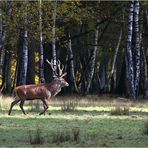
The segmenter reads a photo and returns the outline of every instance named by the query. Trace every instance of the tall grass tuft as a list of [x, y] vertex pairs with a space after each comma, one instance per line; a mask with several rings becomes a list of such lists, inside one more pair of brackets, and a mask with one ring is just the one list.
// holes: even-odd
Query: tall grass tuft
[[121, 115], [129, 115], [129, 107], [122, 107], [119, 106], [115, 107], [115, 108], [111, 110], [110, 114], [113, 115], [118, 115], [116, 116]]
[[69, 101], [67, 102], [63, 102], [62, 106], [61, 104], [61, 109], [62, 111], [71, 112], [76, 111], [77, 107], [78, 107], [78, 103], [73, 101]]
[[71, 141], [79, 141], [80, 139], [80, 129], [76, 127], [74, 129], [73, 127], [70, 131], [70, 129], [60, 130], [50, 136], [51, 137], [52, 136], [51, 140], [53, 140], [49, 142], [55, 143], [59, 143]]
[[143, 133], [146, 135], [148, 135], [148, 122], [147, 120], [144, 124]]
[[11, 97], [4, 97], [0, 96], [0, 111], [4, 111], [9, 109], [10, 105], [13, 100]]
[[43, 137], [41, 135], [41, 129], [38, 127], [37, 127], [35, 135], [32, 135], [29, 131], [29, 140], [30, 144], [35, 145], [42, 145], [44, 142]]
[[75, 141], [79, 141], [80, 139], [80, 129], [77, 127], [76, 127], [72, 129], [73, 137], [74, 142]]
[[67, 131], [58, 131], [52, 135], [52, 143], [60, 143], [64, 142], [69, 141], [71, 140], [71, 136], [69, 131], [65, 130]]

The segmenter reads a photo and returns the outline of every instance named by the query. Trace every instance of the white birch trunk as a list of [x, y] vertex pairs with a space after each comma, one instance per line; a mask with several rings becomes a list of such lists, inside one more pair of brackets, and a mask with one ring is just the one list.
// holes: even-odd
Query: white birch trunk
[[[56, 69], [56, 65], [57, 61], [55, 60], [57, 60], [56, 53], [56, 38], [55, 34], [56, 26], [56, 21], [57, 7], [57, 0], [55, 0], [54, 5], [53, 18], [52, 34], [52, 52], [53, 64], [55, 71]], [[57, 77], [55, 75], [56, 70], [54, 73], [53, 71], [53, 77]]]
[[44, 72], [44, 64], [43, 49], [43, 43], [42, 28], [42, 0], [39, 0], [39, 32], [40, 30], [39, 39], [39, 58], [40, 56], [39, 63], [39, 73], [40, 81], [41, 83], [45, 83]]
[[133, 17], [134, 5], [132, 4], [134, 4], [133, 0], [131, 0], [130, 3], [130, 10], [128, 24], [128, 29], [127, 44], [126, 52], [127, 56], [126, 54], [127, 62], [127, 69], [128, 73], [127, 71], [128, 77], [127, 75], [128, 79], [129, 85], [129, 90], [131, 99], [136, 99], [136, 96], [134, 82], [134, 70], [132, 50], [132, 43], [133, 27], [133, 19], [134, 15]]
[[78, 94], [78, 88], [76, 82], [75, 75], [74, 62], [73, 58], [74, 58], [72, 49], [72, 45], [70, 37], [71, 37], [69, 32], [69, 45], [68, 43], [69, 47], [68, 50], [69, 48], [69, 52], [70, 66], [70, 71], [71, 77], [74, 87], [75, 90]]
[[138, 94], [139, 85], [140, 77], [140, 54], [141, 56], [140, 49], [140, 39], [139, 24], [139, 2], [140, 1], [136, 0], [134, 2], [134, 29], [133, 27], [134, 33], [134, 38], [135, 36], [134, 40], [135, 38], [134, 46], [133, 46], [135, 53], [135, 57], [134, 55], [135, 59], [135, 65], [134, 63], [135, 67], [135, 73], [134, 71], [135, 75], [135, 81], [134, 79], [135, 84], [135, 88], [136, 98]]
[[21, 64], [20, 79], [20, 84], [26, 84], [27, 73], [28, 59], [28, 30], [27, 26], [28, 22], [27, 17], [27, 1], [25, 1], [26, 9], [24, 15], [24, 36], [23, 47], [22, 51], [23, 49], [22, 54], [22, 60]]
[[93, 77], [95, 68], [96, 56], [98, 41], [98, 36], [99, 34], [98, 27], [95, 32], [95, 44], [92, 55], [91, 56], [90, 62], [91, 60], [90, 64], [91, 62], [90, 67], [90, 72], [88, 80], [88, 82], [86, 90], [86, 94], [90, 93], [89, 92], [89, 91]]
[[116, 61], [119, 49], [122, 37], [122, 28], [121, 28], [119, 37], [118, 42], [116, 47], [114, 56], [112, 65], [110, 77], [112, 77], [114, 72], [115, 66]]

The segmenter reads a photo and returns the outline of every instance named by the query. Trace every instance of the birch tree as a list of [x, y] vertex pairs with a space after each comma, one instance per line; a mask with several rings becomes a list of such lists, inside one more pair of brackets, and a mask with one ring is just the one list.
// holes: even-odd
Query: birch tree
[[136, 99], [138, 95], [139, 84], [140, 78], [140, 40], [139, 23], [139, 1], [137, 0], [133, 1], [131, 0], [130, 3], [130, 11], [129, 15], [128, 30], [127, 48], [127, 65], [128, 76], [130, 92], [130, 95], [132, 99]]
[[139, 85], [140, 77], [140, 39], [139, 24], [139, 2], [140, 1], [136, 0], [134, 2], [134, 45], [133, 47], [135, 51], [135, 56], [134, 54], [135, 60], [135, 65], [134, 63], [135, 67], [135, 81], [134, 79], [135, 84], [135, 88], [136, 98], [138, 94]]
[[[116, 62], [119, 49], [122, 37], [122, 31], [123, 33], [122, 29], [121, 27], [119, 37], [115, 51], [114, 58], [113, 59], [111, 71], [110, 76], [111, 83], [112, 82], [114, 81], [114, 77], [113, 73], [114, 75], [115, 64]], [[114, 88], [110, 88], [112, 89], [110, 90], [114, 90]], [[112, 85], [110, 86], [112, 87]], [[114, 87], [114, 86], [113, 85], [113, 87]]]
[[21, 55], [21, 59], [19, 65], [20, 63], [20, 80], [19, 84], [21, 85], [22, 84], [26, 84], [27, 73], [28, 59], [28, 28], [27, 23], [28, 25], [27, 14], [27, 1], [25, 1], [25, 5], [24, 20], [24, 26], [23, 33], [24, 31], [23, 38], [23, 46]]
[[40, 30], [39, 39], [39, 73], [40, 81], [41, 83], [45, 83], [44, 72], [44, 64], [43, 49], [43, 44], [42, 29], [42, 0], [39, 0], [39, 32]]
[[12, 13], [11, 15], [12, 9], [12, 2], [7, 2], [7, 22], [5, 19], [5, 27], [3, 26], [3, 22], [1, 22], [2, 24], [1, 28], [2, 33], [1, 44], [1, 56], [2, 60], [1, 58], [2, 70], [2, 87], [4, 84], [4, 92], [10, 94], [11, 92], [11, 68], [12, 52], [12, 48], [11, 43], [9, 43], [10, 36], [10, 32], [7, 30], [9, 30], [8, 26], [9, 28], [9, 23], [11, 23]]
[[[53, 63], [53, 67], [56, 71], [57, 56], [56, 58], [56, 38], [55, 34], [56, 28], [56, 21], [57, 7], [57, 0], [55, 0], [54, 3], [53, 19], [52, 30], [52, 57]], [[53, 72], [53, 77], [57, 77], [55, 75], [55, 72]]]
[[127, 61], [127, 71], [129, 86], [130, 96], [132, 99], [136, 99], [135, 89], [134, 80], [134, 65], [133, 61], [132, 48], [132, 44], [133, 28], [133, 20], [134, 14], [133, 16], [134, 6], [134, 1], [132, 0], [130, 2], [130, 9], [128, 23], [128, 28], [127, 43], [126, 53]]
[[98, 33], [99, 35], [98, 26], [95, 32], [95, 38], [94, 36], [95, 40], [94, 38], [95, 45], [91, 56], [90, 63], [91, 63], [90, 66], [90, 73], [88, 77], [88, 82], [86, 90], [86, 93], [89, 93], [89, 91], [93, 77], [95, 68], [96, 56], [97, 51], [98, 39]]
[[71, 38], [70, 32], [69, 31], [68, 38], [69, 36], [68, 47], [68, 53], [70, 64], [70, 80], [72, 83], [73, 88], [74, 86], [74, 90], [77, 94], [78, 92], [78, 88], [76, 83], [75, 74], [74, 59], [74, 57], [72, 47], [72, 43], [70, 38]]
[[3, 63], [4, 61], [4, 50], [3, 45], [4, 47], [4, 42], [6, 35], [6, 31], [3, 25], [2, 12], [1, 8], [0, 11], [0, 72], [2, 76]]

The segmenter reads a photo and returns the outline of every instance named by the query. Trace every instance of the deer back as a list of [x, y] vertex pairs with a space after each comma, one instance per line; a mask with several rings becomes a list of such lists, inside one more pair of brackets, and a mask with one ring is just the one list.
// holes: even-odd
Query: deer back
[[47, 98], [51, 97], [51, 92], [48, 90], [46, 85], [44, 84], [37, 84], [39, 85], [33, 84], [35, 85], [22, 85], [15, 88], [15, 92], [18, 97], [24, 99], [34, 99]]

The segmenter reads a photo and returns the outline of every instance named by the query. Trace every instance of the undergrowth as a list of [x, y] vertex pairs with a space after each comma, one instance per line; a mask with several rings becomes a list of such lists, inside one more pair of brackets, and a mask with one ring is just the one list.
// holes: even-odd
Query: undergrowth
[[80, 128], [78, 127], [74, 127], [76, 128], [69, 129], [59, 130], [52, 134], [52, 137], [49, 138], [51, 139], [50, 142], [55, 143], [60, 143], [68, 141], [80, 141]]
[[118, 106], [112, 109], [111, 110], [110, 114], [113, 115], [129, 115], [129, 107], [122, 107]]
[[78, 106], [78, 102], [70, 101], [66, 101], [68, 102], [63, 102], [62, 106], [61, 104], [61, 109], [62, 111], [71, 112], [76, 111]]
[[38, 126], [35, 132], [35, 134], [31, 134], [31, 131], [29, 131], [29, 143], [32, 145], [39, 145], [37, 144], [42, 145], [44, 142], [44, 140], [42, 136], [41, 135], [41, 130]]

